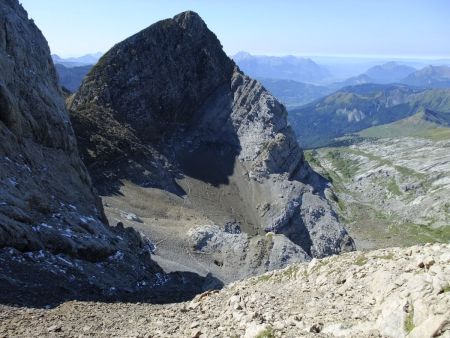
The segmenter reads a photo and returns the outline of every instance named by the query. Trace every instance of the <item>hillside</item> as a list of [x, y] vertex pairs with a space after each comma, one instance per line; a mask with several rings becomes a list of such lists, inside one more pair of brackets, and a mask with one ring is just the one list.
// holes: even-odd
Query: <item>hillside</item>
[[303, 146], [307, 148], [322, 146], [332, 143], [334, 139], [351, 133], [355, 133], [374, 126], [383, 125], [403, 119], [413, 115], [424, 109], [443, 113], [450, 112], [450, 89], [434, 89], [424, 90], [416, 89], [403, 85], [386, 85], [366, 84], [357, 86], [347, 87], [319, 100], [299, 108], [293, 109], [289, 112], [289, 120]]
[[443, 138], [447, 135], [450, 135], [450, 113], [435, 112], [428, 109], [423, 109], [417, 113], [404, 119], [389, 124], [368, 128], [357, 133], [362, 137], [369, 138], [382, 138], [386, 137], [390, 138], [411, 136], [412, 137], [421, 137], [435, 139]]
[[450, 246], [434, 244], [401, 249], [393, 248], [368, 252], [354, 252], [301, 264], [296, 264], [284, 269], [234, 283], [217, 292], [208, 292], [198, 296], [190, 302], [162, 305], [154, 305], [142, 303], [103, 303], [69, 302], [50, 310], [7, 307], [0, 305], [0, 336], [80, 336], [123, 337], [240, 337], [253, 338], [260, 337], [390, 337], [401, 338], [448, 337], [450, 330]]
[[432, 241], [450, 242], [450, 212], [448, 198], [450, 191], [450, 156], [448, 150], [450, 143], [450, 128], [438, 128], [434, 127], [432, 137], [406, 137], [385, 135], [391, 138], [371, 139], [360, 141], [349, 146], [316, 149], [308, 152], [307, 157], [312, 166], [332, 182], [335, 207], [341, 219], [347, 226], [356, 243], [357, 248], [371, 249], [390, 246], [401, 246]]
[[92, 67], [92, 65], [73, 67], [67, 67], [61, 64], [55, 64], [55, 69], [56, 69], [60, 85], [65, 88], [74, 93], [79, 87], [84, 77], [85, 77]]

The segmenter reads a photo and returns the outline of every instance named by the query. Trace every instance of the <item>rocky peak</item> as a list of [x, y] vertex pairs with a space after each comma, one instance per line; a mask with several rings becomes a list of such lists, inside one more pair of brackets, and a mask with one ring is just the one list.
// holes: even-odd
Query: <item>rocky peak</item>
[[176, 22], [191, 35], [197, 39], [201, 38], [206, 34], [210, 34], [212, 33], [207, 27], [206, 23], [202, 19], [196, 12], [192, 11], [186, 11], [181, 13], [172, 19]]
[[[211, 252], [210, 261], [200, 263], [225, 281], [285, 265], [290, 262], [329, 255], [353, 248], [353, 242], [339, 223], [325, 198], [326, 182], [310, 169], [287, 121], [286, 109], [258, 82], [246, 76], [225, 54], [219, 41], [197, 14], [187, 11], [170, 19], [158, 22], [118, 44], [105, 54], [85, 79], [69, 105], [82, 154], [97, 187], [108, 202], [115, 203], [107, 212], [111, 219], [118, 220], [116, 211], [126, 205], [137, 205], [133, 201], [137, 195], [125, 192], [133, 188], [148, 199], [139, 199], [143, 209], [135, 211], [145, 213], [161, 200], [154, 188], [179, 195], [194, 214], [182, 220], [184, 228], [164, 235], [190, 252], [194, 247], [193, 259], [185, 262], [191, 269], [201, 251]], [[230, 235], [225, 230], [225, 224], [231, 220], [238, 224], [243, 233]], [[161, 205], [164, 220], [169, 224], [180, 223], [180, 218], [172, 219]], [[149, 229], [156, 225], [149, 219], [144, 228]], [[184, 251], [180, 257], [171, 258], [179, 263], [186, 256]], [[268, 232], [276, 233], [277, 238], [263, 236]], [[147, 230], [150, 237], [161, 230]], [[111, 196], [122, 195], [120, 202]], [[255, 251], [254, 255], [245, 255], [247, 251]], [[241, 247], [237, 255], [235, 249]]]
[[[93, 103], [111, 108], [116, 119], [129, 124], [141, 138], [150, 139], [158, 138], [169, 129], [192, 120], [194, 112], [198, 110], [202, 103], [220, 86], [227, 82], [233, 70], [233, 65], [222, 50], [220, 43], [217, 38], [195, 12], [185, 12], [172, 19], [165, 20], [151, 26], [115, 46], [104, 55], [85, 80], [73, 102], [73, 108], [88, 103]], [[126, 95], [129, 99], [123, 100]]]

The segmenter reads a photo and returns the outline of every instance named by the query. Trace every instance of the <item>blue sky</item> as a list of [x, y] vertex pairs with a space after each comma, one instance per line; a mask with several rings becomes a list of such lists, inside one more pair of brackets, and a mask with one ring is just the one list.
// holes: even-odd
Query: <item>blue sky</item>
[[285, 55], [338, 55], [416, 57], [450, 57], [450, 0], [444, 0], [238, 0], [44, 0], [20, 0], [25, 8], [41, 29], [49, 42], [52, 52], [67, 57], [100, 51], [105, 52], [116, 43], [157, 21], [177, 14], [182, 11], [190, 9], [199, 13], [219, 38], [228, 55], [243, 50], [256, 54]]

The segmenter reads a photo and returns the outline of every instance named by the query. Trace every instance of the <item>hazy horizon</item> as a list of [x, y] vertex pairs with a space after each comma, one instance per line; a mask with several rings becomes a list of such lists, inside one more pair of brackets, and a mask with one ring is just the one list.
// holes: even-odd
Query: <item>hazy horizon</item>
[[[248, 53], [254, 56], [284, 57], [292, 56], [302, 58], [329, 58], [344, 59], [348, 60], [351, 59], [365, 61], [370, 61], [387, 60], [394, 61], [398, 60], [407, 61], [423, 61], [428, 60], [432, 61], [441, 60], [450, 61], [450, 56], [421, 56], [377, 55], [364, 55], [342, 54], [297, 54], [289, 53], [291, 54], [283, 53], [254, 53], [244, 50], [242, 50], [235, 53], [226, 55], [233, 56], [242, 52]], [[64, 59], [77, 58], [85, 56], [99, 54], [103, 54], [107, 52], [108, 51], [92, 51], [84, 53], [78, 54], [74, 54], [66, 55], [58, 53], [52, 51], [52, 55], [56, 55]]]
[[137, 0], [130, 0], [125, 5], [119, 0], [74, 1], [68, 0], [53, 1], [49, 0], [22, 0], [22, 4], [47, 38], [52, 52], [66, 58], [107, 51], [115, 44], [158, 21], [175, 15], [186, 10], [194, 10], [204, 19], [210, 29], [218, 36], [227, 54], [233, 55], [240, 51], [245, 51], [255, 55], [290, 55], [306, 57], [347, 57], [393, 59], [450, 59], [450, 45], [447, 40], [450, 35], [450, 21], [446, 18], [450, 10], [450, 2], [443, 0], [420, 1], [396, 0], [364, 1], [350, 0], [338, 1], [322, 0], [314, 2], [287, 0], [282, 4], [267, 0], [240, 2], [236, 0], [211, 2], [204, 0], [174, 0], [170, 2]]

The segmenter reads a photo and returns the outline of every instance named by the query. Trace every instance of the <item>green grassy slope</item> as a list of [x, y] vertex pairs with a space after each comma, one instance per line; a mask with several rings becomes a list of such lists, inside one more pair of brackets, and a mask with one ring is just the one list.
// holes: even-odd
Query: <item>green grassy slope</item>
[[413, 137], [422, 137], [435, 140], [450, 139], [450, 114], [431, 112], [433, 111], [423, 110], [410, 117], [385, 125], [373, 127], [363, 130], [358, 133], [359, 136], [367, 138], [387, 138], [404, 137], [408, 136]]
[[[347, 134], [356, 133], [369, 128], [376, 127], [376, 131], [370, 131], [366, 136], [381, 134], [398, 133], [403, 127], [407, 129], [401, 132], [409, 135], [413, 132], [427, 130], [426, 135], [435, 133], [430, 131], [434, 127], [447, 126], [450, 121], [450, 89], [434, 89], [420, 90], [401, 85], [380, 85], [368, 84], [345, 88], [324, 98], [299, 108], [289, 110], [289, 121], [293, 127], [302, 146], [306, 148], [313, 148], [330, 145], [334, 140]], [[403, 120], [416, 114], [428, 110], [432, 112], [422, 118], [418, 116], [410, 121], [404, 121], [390, 128], [386, 132], [381, 132], [383, 125], [387, 125], [397, 121]], [[443, 131], [438, 131], [439, 135]]]

